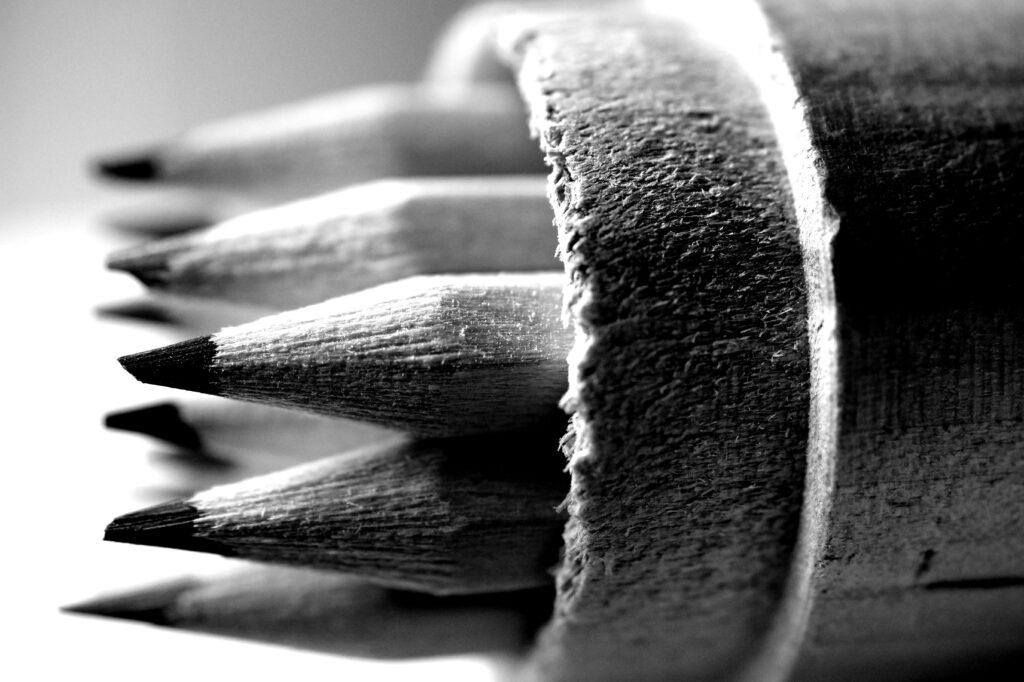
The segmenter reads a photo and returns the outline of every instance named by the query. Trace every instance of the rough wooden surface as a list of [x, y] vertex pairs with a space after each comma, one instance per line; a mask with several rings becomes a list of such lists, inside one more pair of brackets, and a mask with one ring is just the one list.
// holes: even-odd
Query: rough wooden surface
[[839, 332], [839, 416], [830, 511], [821, 528], [824, 544], [812, 579], [810, 613], [795, 674], [799, 679], [876, 679], [993, 673], [995, 668], [1024, 653], [1024, 317], [1017, 292], [1024, 259], [1024, 8], [1019, 3], [765, 0], [766, 10], [777, 31], [806, 109], [811, 140], [821, 162], [823, 196], [837, 224], [834, 253]]
[[766, 17], [744, 24], [751, 3], [728, 3], [737, 13], [701, 18], [667, 2], [656, 19], [633, 7], [568, 14], [565, 21], [521, 18], [500, 37], [531, 110], [532, 123], [553, 168], [551, 192], [570, 284], [568, 314], [579, 330], [567, 407], [575, 413], [568, 445], [573, 483], [556, 613], [527, 672], [545, 679], [926, 679], [1001, 674], [1024, 653], [1024, 313], [1017, 299], [1017, 279], [1024, 265], [1022, 147], [1024, 128], [1024, 7], [1010, 3], [765, 0]]
[[569, 280], [568, 311], [580, 334], [572, 358], [568, 407], [575, 413], [567, 449], [573, 478], [565, 560], [558, 575], [556, 611], [529, 672], [545, 679], [714, 679], [738, 667], [768, 625], [780, 595], [790, 559], [800, 507], [808, 406], [808, 358], [802, 260], [783, 169], [766, 112], [754, 87], [731, 56], [705, 43], [695, 31], [675, 22], [648, 18], [627, 7], [508, 27], [502, 39], [530, 108], [532, 123], [553, 170], [551, 193]]
[[557, 510], [565, 495], [565, 477], [550, 439], [527, 434], [515, 437], [392, 442], [356, 450], [292, 468], [202, 491], [186, 500], [165, 503], [118, 517], [107, 527], [106, 540], [208, 552], [254, 560], [335, 570], [384, 586], [441, 595], [495, 592], [547, 586], [551, 583], [550, 567], [557, 561], [560, 531], [565, 517]]

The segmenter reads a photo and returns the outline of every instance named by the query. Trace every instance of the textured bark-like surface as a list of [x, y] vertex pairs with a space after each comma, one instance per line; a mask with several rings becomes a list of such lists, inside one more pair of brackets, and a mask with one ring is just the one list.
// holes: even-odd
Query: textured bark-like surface
[[808, 679], [884, 679], [990, 671], [1024, 651], [1024, 311], [1017, 292], [1024, 261], [1024, 10], [1021, 3], [765, 0], [806, 108], [812, 141], [821, 159], [824, 196], [840, 221], [834, 245], [835, 281], [839, 307], [840, 409], [832, 504], [824, 550], [813, 579], [813, 603], [796, 677]]
[[573, 430], [566, 442], [572, 476], [565, 559], [558, 576], [555, 617], [541, 639], [531, 672], [548, 679], [717, 679], [738, 667], [767, 627], [782, 592], [799, 519], [807, 429], [809, 370], [803, 264], [786, 179], [768, 116], [754, 87], [734, 60], [684, 25], [621, 8], [510, 26], [501, 39], [530, 108], [532, 123], [553, 170], [551, 190], [569, 282], [567, 310], [578, 332], [566, 405], [573, 413]]

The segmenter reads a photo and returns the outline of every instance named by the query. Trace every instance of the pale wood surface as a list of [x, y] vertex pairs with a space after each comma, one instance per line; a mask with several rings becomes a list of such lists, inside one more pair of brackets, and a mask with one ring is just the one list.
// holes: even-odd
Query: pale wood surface
[[458, 275], [411, 278], [222, 330], [211, 337], [218, 348], [210, 367], [218, 395], [346, 417], [433, 436], [456, 435], [531, 428], [559, 419], [557, 404], [567, 384], [565, 359], [573, 337], [563, 326], [560, 314], [562, 276], [556, 272], [519, 275]]

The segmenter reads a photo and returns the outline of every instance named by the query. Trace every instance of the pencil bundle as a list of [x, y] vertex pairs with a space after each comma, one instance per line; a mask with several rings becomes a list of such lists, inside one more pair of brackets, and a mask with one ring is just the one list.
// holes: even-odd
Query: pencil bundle
[[[99, 166], [107, 176], [303, 199], [113, 254], [108, 262], [165, 296], [244, 304], [275, 313], [120, 360], [141, 381], [247, 401], [256, 421], [281, 407], [312, 414], [283, 421], [344, 418], [388, 427], [387, 441], [128, 513], [109, 525], [107, 539], [204, 551], [299, 568], [251, 568], [276, 588], [258, 596], [241, 582], [187, 583], [99, 601], [78, 610], [323, 647], [316, 627], [338, 632], [342, 651], [351, 612], [391, 633], [406, 616], [381, 597], [391, 591], [508, 604], [501, 592], [541, 594], [543, 616], [524, 598], [483, 629], [514, 649], [523, 643], [503, 625], [528, 622], [540, 629], [509, 675], [540, 680], [722, 680], [914, 679], [1001, 674], [1024, 653], [1024, 321], [1015, 295], [1024, 217], [1024, 55], [1019, 48], [1024, 10], [1001, 3], [766, 0], [718, 3], [499, 4], [476, 9], [455, 24], [422, 85], [371, 88], [206, 127], [136, 155], [105, 159]], [[110, 423], [200, 450], [211, 426], [166, 405], [109, 416]], [[416, 653], [443, 653], [472, 637], [433, 614], [419, 621], [444, 632]], [[322, 443], [274, 445], [300, 459], [319, 457], [344, 436], [327, 420]], [[532, 177], [539, 156], [524, 132], [527, 120], [550, 169], [545, 188]], [[284, 604], [306, 603], [277, 626], [252, 615]], [[473, 46], [461, 69], [451, 65], [463, 39]], [[486, 635], [474, 650], [495, 650]]]

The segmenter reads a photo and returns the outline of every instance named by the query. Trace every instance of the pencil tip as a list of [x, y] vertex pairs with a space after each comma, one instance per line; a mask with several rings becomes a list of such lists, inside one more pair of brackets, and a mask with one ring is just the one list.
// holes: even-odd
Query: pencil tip
[[211, 336], [202, 336], [167, 346], [119, 358], [122, 367], [143, 383], [159, 385], [210, 394], [220, 395], [212, 365], [217, 348]]
[[104, 418], [104, 424], [107, 428], [145, 435], [185, 449], [197, 451], [202, 449], [202, 440], [194, 427], [184, 420], [178, 407], [171, 401], [128, 410], [110, 413]]
[[134, 181], [147, 181], [157, 179], [161, 176], [161, 168], [154, 155], [147, 153], [123, 155], [100, 159], [95, 162], [95, 169], [98, 174], [111, 178]]
[[178, 249], [168, 244], [172, 239], [125, 249], [121, 250], [109, 255], [106, 260], [107, 269], [128, 273], [140, 281], [146, 287], [158, 288], [165, 284], [168, 271], [168, 261]]
[[170, 625], [174, 624], [173, 607], [181, 595], [200, 586], [199, 580], [191, 579], [180, 579], [163, 585], [159, 585], [116, 596], [101, 597], [77, 604], [62, 607], [61, 612], [105, 617], [144, 622], [157, 625]]
[[99, 316], [105, 318], [123, 319], [164, 324], [176, 324], [181, 323], [166, 307], [150, 300], [135, 300], [98, 306], [94, 312]]
[[187, 500], [173, 500], [117, 517], [105, 529], [104, 540], [108, 541], [214, 553], [227, 555], [231, 554], [229, 548], [221, 544], [198, 535], [194, 522], [201, 518], [201, 512]]

